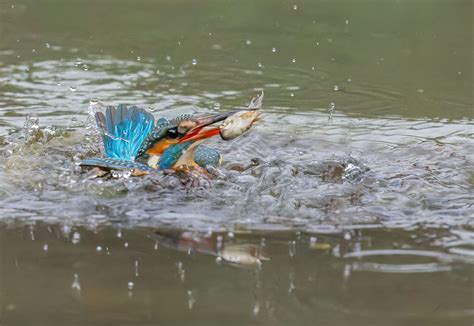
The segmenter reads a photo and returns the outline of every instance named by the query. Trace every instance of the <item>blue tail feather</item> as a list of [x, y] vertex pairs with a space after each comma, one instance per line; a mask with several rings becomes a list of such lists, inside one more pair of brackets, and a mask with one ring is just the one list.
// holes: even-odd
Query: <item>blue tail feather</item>
[[81, 161], [80, 164], [82, 166], [90, 166], [99, 167], [107, 169], [123, 170], [136, 169], [143, 171], [148, 171], [153, 169], [144, 164], [136, 162], [132, 162], [128, 160], [123, 160], [111, 158], [94, 158], [92, 159], [86, 159]]
[[102, 135], [105, 151], [106, 158], [112, 158], [131, 161], [135, 159], [142, 144], [153, 127], [154, 121], [153, 115], [144, 109], [134, 106], [130, 107], [120, 104], [117, 108], [110, 106], [107, 107], [105, 115], [101, 112], [96, 112], [96, 121]]

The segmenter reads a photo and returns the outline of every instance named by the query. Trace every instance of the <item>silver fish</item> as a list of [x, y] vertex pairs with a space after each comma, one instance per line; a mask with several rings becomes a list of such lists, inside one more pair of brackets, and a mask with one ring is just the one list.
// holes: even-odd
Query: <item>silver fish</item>
[[261, 112], [259, 111], [261, 108], [264, 95], [263, 90], [261, 94], [252, 99], [247, 109], [239, 111], [230, 116], [223, 122], [219, 128], [220, 137], [224, 140], [231, 140], [241, 135], [251, 128], [252, 125], [260, 118]]

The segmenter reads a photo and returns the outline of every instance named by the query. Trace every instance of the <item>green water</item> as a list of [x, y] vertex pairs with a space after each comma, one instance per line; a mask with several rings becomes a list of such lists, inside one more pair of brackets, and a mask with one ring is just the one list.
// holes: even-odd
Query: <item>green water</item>
[[[57, 0], [3, 1], [0, 9], [0, 325], [471, 325], [473, 320], [474, 195], [473, 88], [473, 2], [461, 0], [305, 1], [189, 1]], [[148, 107], [158, 116], [190, 112], [221, 112], [246, 105], [251, 97], [263, 90], [265, 94], [262, 120], [244, 136], [232, 142], [213, 140], [209, 143], [225, 155], [221, 175], [197, 190], [184, 180], [158, 174], [147, 177], [101, 181], [87, 179], [73, 162], [100, 154], [97, 139], [86, 123], [90, 103], [118, 104], [123, 102]], [[235, 171], [235, 165], [247, 166], [252, 159], [260, 164], [242, 172]], [[42, 133], [35, 133], [37, 123]]]

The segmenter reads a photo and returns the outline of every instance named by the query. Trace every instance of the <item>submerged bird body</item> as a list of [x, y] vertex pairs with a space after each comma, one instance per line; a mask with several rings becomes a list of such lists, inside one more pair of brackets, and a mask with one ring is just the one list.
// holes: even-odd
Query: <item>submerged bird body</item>
[[[263, 93], [252, 100], [247, 110], [232, 111], [227, 113], [202, 116], [196, 116], [185, 114], [173, 119], [161, 118], [155, 123], [153, 115], [148, 110], [134, 106], [128, 107], [122, 104], [116, 107], [108, 106], [104, 112], [96, 112], [95, 117], [98, 129], [102, 137], [105, 151], [105, 158], [86, 159], [80, 162], [80, 166], [90, 166], [108, 170], [127, 169], [147, 173], [155, 169], [177, 169], [182, 166], [200, 167], [206, 170], [218, 167], [223, 159], [217, 150], [201, 145], [205, 139], [220, 134], [222, 139], [231, 140], [248, 130], [258, 118], [263, 96]], [[212, 124], [223, 121], [222, 126], [209, 128]]]

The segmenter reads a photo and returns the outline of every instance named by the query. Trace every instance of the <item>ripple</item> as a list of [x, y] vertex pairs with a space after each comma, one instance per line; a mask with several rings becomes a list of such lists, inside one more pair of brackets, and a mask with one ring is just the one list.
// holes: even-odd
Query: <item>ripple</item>
[[363, 271], [369, 271], [391, 273], [426, 273], [451, 271], [453, 268], [453, 263], [460, 262], [474, 264], [474, 259], [465, 255], [464, 251], [455, 251], [449, 250], [450, 254], [436, 251], [417, 250], [409, 249], [381, 249], [379, 250], [365, 250], [347, 253], [342, 257], [347, 258], [355, 258], [360, 259], [368, 257], [372, 257], [387, 258], [391, 259], [395, 256], [404, 257], [418, 257], [422, 259], [430, 258], [439, 261], [435, 263], [406, 263], [408, 264], [399, 263], [402, 258], [397, 258], [397, 264], [393, 264], [373, 262], [355, 262], [351, 265], [354, 270]]
[[365, 262], [363, 263], [352, 263], [351, 266], [352, 270], [357, 271], [367, 271], [389, 273], [424, 273], [443, 272], [447, 272], [453, 269], [451, 266], [442, 265], [438, 263], [412, 264], [389, 264], [373, 263]]

